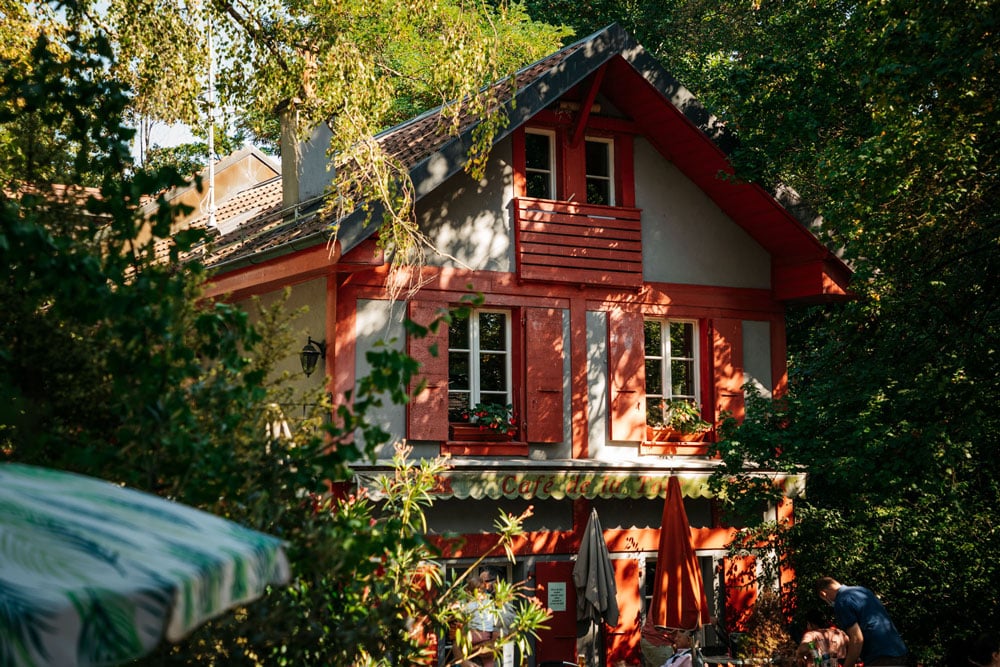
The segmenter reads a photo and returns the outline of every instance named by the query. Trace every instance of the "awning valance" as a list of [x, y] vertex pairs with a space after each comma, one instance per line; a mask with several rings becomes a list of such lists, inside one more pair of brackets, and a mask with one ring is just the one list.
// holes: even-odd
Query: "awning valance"
[[[440, 498], [473, 499], [561, 499], [592, 498], [616, 499], [665, 498], [668, 480], [672, 475], [678, 477], [683, 496], [691, 498], [710, 498], [714, 496], [708, 485], [708, 475], [687, 475], [673, 471], [653, 471], [633, 472], [586, 470], [512, 470], [452, 469], [439, 475], [435, 495]], [[801, 496], [805, 487], [805, 475], [773, 475], [768, 475], [787, 497]], [[379, 478], [383, 473], [376, 471], [356, 472], [357, 484], [376, 500], [382, 496]]]

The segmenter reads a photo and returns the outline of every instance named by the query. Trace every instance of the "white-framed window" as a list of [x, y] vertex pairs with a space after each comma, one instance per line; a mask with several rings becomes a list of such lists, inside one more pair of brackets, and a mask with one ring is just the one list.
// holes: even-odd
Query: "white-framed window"
[[525, 130], [525, 189], [527, 196], [542, 199], [556, 199], [555, 132], [540, 130]]
[[613, 171], [614, 159], [614, 141], [609, 138], [602, 138], [586, 137], [585, 145], [586, 200], [588, 204], [615, 205], [614, 196], [614, 175]]
[[465, 422], [470, 408], [479, 403], [507, 405], [512, 403], [511, 316], [510, 311], [485, 309], [472, 310], [466, 317], [456, 317], [449, 326], [448, 373], [448, 417], [450, 422]]
[[671, 400], [685, 400], [700, 406], [700, 395], [697, 371], [699, 367], [698, 350], [698, 322], [691, 320], [646, 319], [644, 323], [644, 347], [647, 423], [662, 423], [664, 405]]

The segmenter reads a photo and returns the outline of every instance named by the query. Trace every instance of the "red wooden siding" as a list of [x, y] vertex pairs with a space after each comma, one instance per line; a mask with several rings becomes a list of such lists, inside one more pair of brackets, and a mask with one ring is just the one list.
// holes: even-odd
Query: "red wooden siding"
[[645, 433], [645, 413], [644, 334], [642, 313], [615, 310], [608, 313], [608, 348], [611, 430], [611, 439], [618, 441], [642, 441]]
[[521, 280], [549, 281], [637, 288], [642, 286], [641, 210], [632, 208], [613, 207], [525, 198], [515, 200], [516, 238], [518, 273]]
[[[447, 327], [441, 326], [436, 333], [429, 333], [427, 337], [418, 339], [411, 336], [408, 340], [408, 354], [421, 364], [420, 376], [426, 380], [426, 387], [421, 393], [415, 396], [408, 406], [407, 437], [414, 440], [448, 440], [447, 404], [448, 396], [448, 336]], [[418, 324], [427, 326], [448, 304], [443, 302], [411, 301], [409, 305], [409, 318]], [[430, 352], [435, 346], [437, 351], [436, 357]]]
[[564, 380], [563, 367], [564, 352], [562, 311], [557, 309], [527, 308], [525, 312], [526, 334], [526, 404], [525, 409], [526, 439], [535, 442], [561, 442], [563, 438], [563, 384]]
[[747, 631], [751, 613], [757, 597], [756, 578], [756, 560], [751, 556], [745, 557], [725, 558], [723, 562], [724, 576], [727, 583], [725, 600], [726, 630], [730, 632], [743, 632]]
[[638, 586], [639, 576], [638, 561], [633, 558], [625, 558], [612, 560], [614, 570], [619, 612], [619, 624], [608, 630], [607, 665], [616, 664], [620, 661], [630, 664], [641, 664], [640, 627], [642, 602]]

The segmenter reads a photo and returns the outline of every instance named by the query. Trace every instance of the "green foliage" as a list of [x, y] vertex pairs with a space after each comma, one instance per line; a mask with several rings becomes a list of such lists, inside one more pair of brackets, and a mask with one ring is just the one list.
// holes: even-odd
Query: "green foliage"
[[[262, 601], [207, 624], [178, 646], [166, 646], [145, 661], [150, 664], [305, 665], [406, 664], [426, 650], [426, 638], [417, 629], [435, 630], [461, 615], [455, 591], [441, 591], [423, 518], [440, 460], [408, 467], [402, 454], [383, 503], [359, 497], [338, 500], [329, 494], [330, 486], [351, 478], [350, 461], [370, 457], [388, 436], [366, 416], [386, 399], [403, 403], [418, 367], [412, 359], [386, 346], [367, 354], [373, 373], [360, 380], [348, 404], [333, 407], [324, 394], [299, 396], [275, 367], [292, 346], [289, 318], [281, 301], [254, 313], [202, 299], [203, 270], [195, 263], [177, 266], [177, 252], [201, 240], [197, 231], [177, 236], [169, 263], [154, 261], [151, 244], [137, 242], [140, 230], [151, 229], [154, 239], [167, 236], [176, 213], [164, 200], [150, 221], [138, 214], [148, 197], [183, 182], [176, 168], [132, 172], [122, 119], [128, 92], [106, 77], [111, 54], [105, 42], [72, 37], [59, 49], [42, 39], [29, 59], [8, 59], [0, 63], [0, 132], [16, 127], [22, 113], [33, 115], [65, 134], [69, 166], [61, 175], [70, 186], [93, 178], [100, 190], [61, 190], [15, 180], [31, 172], [30, 155], [16, 151], [1, 152], [0, 171], [9, 185], [0, 197], [0, 260], [8, 269], [0, 288], [0, 453], [3, 459], [74, 470], [171, 497], [286, 539], [295, 581]], [[546, 617], [539, 607], [524, 603], [511, 630], [521, 642]], [[507, 548], [523, 526], [523, 517], [501, 518], [497, 549]], [[288, 438], [281, 405], [312, 405]], [[511, 590], [508, 601], [520, 604], [524, 598]]]
[[[790, 307], [788, 326], [790, 358], [789, 394], [776, 402], [749, 396], [746, 423], [718, 445], [726, 465], [715, 484], [732, 502], [730, 510], [745, 518], [760, 517], [761, 503], [774, 500], [774, 489], [746, 474], [747, 463], [789, 473], [809, 472], [807, 496], [797, 500], [794, 527], [760, 525], [746, 539], [776, 538], [802, 586], [794, 595], [800, 611], [819, 603], [809, 584], [819, 574], [871, 587], [886, 602], [911, 649], [926, 662], [965, 663], [949, 656], [951, 646], [982, 632], [1000, 632], [993, 591], [999, 572], [990, 557], [1000, 539], [993, 507], [998, 506], [998, 385], [997, 364], [1000, 240], [998, 149], [1000, 145], [996, 36], [1000, 7], [996, 1], [920, 3], [898, 1], [860, 2], [678, 0], [661, 3], [598, 2], [584, 8], [557, 0], [539, 0], [526, 3], [535, 19], [567, 22], [583, 35], [615, 19], [628, 28], [738, 136], [737, 173], [742, 178], [791, 185], [823, 215], [822, 236], [854, 267], [856, 300], [840, 306]], [[635, 13], [650, 16], [636, 25]]]
[[[12, 9], [12, 52], [23, 58], [23, 38], [15, 32], [23, 24], [31, 31], [46, 28], [58, 42], [74, 26], [109, 36], [116, 57], [109, 59], [109, 74], [132, 87], [128, 113], [141, 122], [184, 123], [194, 128], [205, 127], [209, 114], [205, 98], [211, 40], [216, 72], [216, 108], [224, 108], [238, 130], [250, 133], [258, 143], [278, 145], [278, 113], [284, 109], [301, 137], [325, 123], [332, 131], [331, 154], [338, 157], [331, 207], [341, 214], [376, 203], [381, 210], [379, 242], [388, 248], [394, 270], [422, 265], [430, 245], [417, 230], [412, 209], [414, 199], [407, 169], [381, 152], [372, 136], [427, 109], [444, 105], [443, 126], [456, 133], [461, 117], [480, 119], [469, 151], [468, 170], [478, 179], [494, 137], [506, 124], [491, 84], [557, 48], [566, 31], [531, 20], [521, 4], [504, 2], [352, 0], [330, 4], [293, 0], [232, 3], [226, 0], [190, 4], [159, 0], [125, 0], [108, 4], [84, 0], [69, 3], [62, 12], [48, 12], [48, 3], [33, 0], [24, 8]], [[36, 133], [27, 125], [12, 138], [34, 145]], [[190, 167], [170, 159], [172, 166]]]
[[682, 434], [691, 434], [702, 433], [710, 429], [712, 425], [708, 422], [702, 419], [700, 406], [692, 401], [681, 399], [661, 400], [657, 403], [647, 401], [647, 425], [654, 428], [668, 428]]
[[746, 425], [721, 446], [731, 471], [747, 461], [790, 471], [802, 466], [809, 472], [808, 498], [797, 502], [796, 523], [787, 536], [791, 559], [803, 588], [797, 597], [802, 608], [817, 603], [808, 583], [819, 573], [871, 587], [884, 599], [912, 649], [926, 661], [941, 660], [951, 644], [1000, 627], [991, 592], [998, 573], [993, 565], [971, 555], [995, 549], [1000, 535], [987, 508], [997, 506], [997, 397], [998, 269], [997, 158], [1000, 139], [994, 47], [998, 10], [996, 2], [938, 4], [806, 2], [739, 4], [687, 2], [689, 21], [672, 27], [678, 41], [668, 45], [684, 78], [713, 98], [713, 105], [740, 135], [739, 167], [743, 176], [790, 183], [823, 214], [823, 231], [854, 265], [856, 300], [843, 306], [793, 309], [789, 323], [790, 395], [773, 406], [751, 405]]

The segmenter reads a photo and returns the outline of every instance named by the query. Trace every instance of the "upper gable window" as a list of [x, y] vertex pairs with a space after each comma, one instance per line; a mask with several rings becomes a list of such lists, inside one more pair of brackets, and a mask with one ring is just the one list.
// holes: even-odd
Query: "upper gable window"
[[614, 181], [613, 166], [614, 162], [613, 147], [613, 141], [608, 139], [587, 138], [585, 142], [585, 162], [586, 200], [587, 204], [615, 205], [614, 196]]
[[527, 196], [542, 199], [555, 199], [556, 195], [555, 145], [554, 133], [533, 130], [525, 132], [525, 170], [526, 192]]

